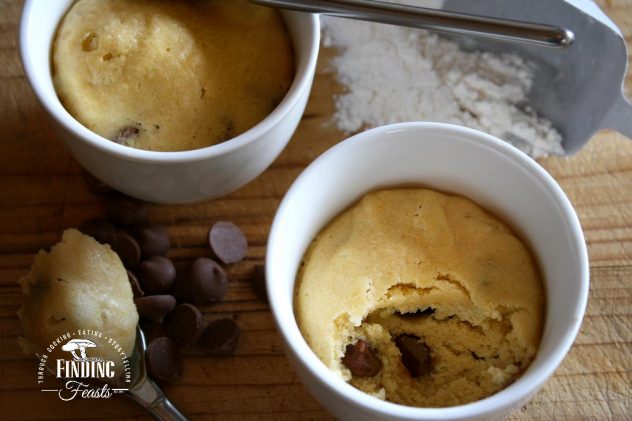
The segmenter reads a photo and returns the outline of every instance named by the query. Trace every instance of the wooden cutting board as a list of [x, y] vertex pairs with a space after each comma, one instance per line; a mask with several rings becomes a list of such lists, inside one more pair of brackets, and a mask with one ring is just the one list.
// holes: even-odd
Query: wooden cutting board
[[[193, 351], [186, 355], [184, 379], [163, 389], [177, 406], [192, 419], [235, 420], [262, 419], [286, 420], [331, 418], [307, 393], [286, 361], [266, 303], [258, 300], [248, 281], [254, 266], [263, 262], [268, 231], [277, 206], [291, 183], [309, 162], [345, 137], [329, 122], [333, 111], [332, 93], [338, 88], [324, 68], [332, 52], [323, 52], [308, 107], [292, 142], [269, 170], [251, 184], [224, 198], [194, 205], [153, 206], [150, 219], [169, 227], [173, 247], [168, 255], [178, 263], [209, 254], [204, 241], [208, 227], [218, 219], [230, 219], [243, 228], [251, 245], [247, 259], [229, 269], [230, 287], [225, 302], [203, 309], [207, 319], [233, 315], [244, 330], [235, 356], [224, 358], [210, 358]], [[147, 414], [128, 399], [60, 401], [55, 395], [42, 393], [35, 377], [36, 361], [23, 355], [17, 343], [18, 321], [16, 314], [22, 299], [16, 281], [30, 266], [35, 252], [56, 242], [64, 228], [75, 227], [88, 218], [103, 215], [104, 201], [87, 190], [81, 169], [57, 139], [28, 85], [19, 62], [17, 34], [21, 0], [1, 0], [0, 5], [0, 338], [0, 419], [106, 419], [149, 418]], [[591, 289], [587, 313], [580, 334], [566, 359], [549, 383], [511, 419], [631, 419], [632, 405], [632, 141], [615, 132], [601, 132], [581, 152], [571, 158], [550, 158], [539, 161], [563, 187], [579, 214], [589, 248], [591, 264]], [[632, 0], [600, 0], [600, 4], [625, 33], [628, 45], [632, 45]], [[632, 97], [632, 77], [627, 78], [628, 97]]]

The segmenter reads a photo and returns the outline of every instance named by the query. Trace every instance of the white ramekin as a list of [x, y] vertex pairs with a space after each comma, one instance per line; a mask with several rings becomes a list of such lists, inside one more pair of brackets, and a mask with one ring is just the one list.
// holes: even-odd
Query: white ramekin
[[[553, 178], [531, 158], [501, 140], [477, 131], [452, 125], [435, 123], [400, 123], [363, 132], [333, 147], [308, 166], [293, 184], [280, 205], [272, 226], [267, 249], [266, 270], [268, 296], [275, 321], [283, 340], [288, 358], [307, 388], [321, 405], [340, 419], [450, 420], [499, 418], [526, 402], [554, 372], [570, 348], [579, 329], [587, 302], [589, 278], [587, 251], [579, 221], [569, 201]], [[541, 267], [547, 296], [546, 317], [542, 341], [536, 358], [520, 378], [503, 390], [485, 399], [465, 405], [446, 408], [414, 408], [383, 401], [357, 390], [328, 369], [311, 350], [300, 333], [293, 311], [293, 293], [297, 269], [307, 247], [318, 232], [334, 217], [369, 191], [385, 187], [415, 184], [466, 196], [507, 221], [531, 246]]]
[[282, 11], [294, 45], [296, 64], [296, 77], [286, 96], [271, 114], [250, 130], [230, 140], [217, 145], [195, 150], [178, 152], [161, 152], [140, 150], [114, 143], [94, 133], [75, 120], [64, 108], [56, 95], [51, 76], [51, 47], [58, 24], [73, 0], [27, 0], [22, 11], [20, 27], [20, 48], [23, 66], [29, 82], [38, 99], [52, 118], [56, 131], [77, 160], [91, 173], [114, 188], [131, 196], [149, 201], [163, 203], [181, 203], [213, 198], [232, 192], [260, 175], [278, 156], [291, 138], [302, 116], [311, 88], [319, 47], [320, 29], [318, 15]]

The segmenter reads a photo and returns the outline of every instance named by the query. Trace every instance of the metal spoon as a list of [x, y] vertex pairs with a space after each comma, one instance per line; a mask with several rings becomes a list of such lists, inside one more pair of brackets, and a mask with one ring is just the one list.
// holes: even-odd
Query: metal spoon
[[146, 343], [144, 335], [141, 329], [137, 328], [136, 342], [134, 350], [130, 359], [131, 371], [133, 376], [132, 383], [126, 394], [153, 415], [156, 419], [165, 421], [174, 420], [179, 421], [187, 419], [168, 399], [154, 381], [150, 379], [148, 375], [145, 361], [146, 349]]
[[539, 46], [556, 47], [567, 47], [573, 42], [574, 36], [572, 32], [559, 26], [484, 16], [480, 14], [469, 14], [370, 0], [250, 0], [261, 5], [277, 7], [306, 12], [327, 14], [342, 17], [412, 27], [442, 32], [516, 42]]
[[[187, 419], [167, 398], [155, 382], [149, 378], [145, 361], [146, 349], [146, 343], [144, 335], [141, 329], [137, 327], [135, 347], [131, 356], [129, 359], [132, 378], [131, 384], [125, 394], [151, 413], [157, 419], [163, 421], [186, 421]], [[46, 370], [51, 374], [55, 375], [55, 372], [47, 365]], [[36, 354], [37, 358], [41, 360], [41, 356]]]

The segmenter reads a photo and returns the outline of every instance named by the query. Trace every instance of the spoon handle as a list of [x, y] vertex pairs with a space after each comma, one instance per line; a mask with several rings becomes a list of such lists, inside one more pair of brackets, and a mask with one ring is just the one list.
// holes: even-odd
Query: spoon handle
[[436, 31], [489, 38], [549, 47], [566, 47], [573, 43], [574, 35], [570, 30], [554, 26], [542, 24], [474, 15], [371, 0], [250, 0], [258, 4], [307, 12], [328, 14], [341, 17], [406, 26]]
[[154, 416], [157, 420], [166, 421], [186, 421], [187, 419], [167, 398], [158, 386], [146, 376], [142, 381], [127, 392], [129, 396]]

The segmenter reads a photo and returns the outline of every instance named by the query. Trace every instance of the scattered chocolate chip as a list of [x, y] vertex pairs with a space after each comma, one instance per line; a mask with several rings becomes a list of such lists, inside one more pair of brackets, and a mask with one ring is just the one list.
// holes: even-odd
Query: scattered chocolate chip
[[265, 265], [256, 265], [251, 276], [250, 281], [253, 289], [258, 298], [263, 301], [267, 303], [268, 301], [266, 286], [265, 269]]
[[176, 301], [174, 297], [170, 295], [154, 295], [150, 296], [146, 296], [138, 298], [134, 300], [138, 312], [141, 317], [147, 320], [159, 322], [168, 314], [172, 312], [176, 305]]
[[225, 295], [228, 284], [228, 279], [226, 273], [218, 263], [211, 259], [207, 258], [198, 258], [185, 269], [183, 276], [179, 277], [174, 288], [174, 292], [179, 302], [187, 302], [198, 306], [210, 304], [219, 300]]
[[233, 223], [225, 221], [219, 221], [212, 226], [208, 234], [208, 240], [211, 251], [219, 260], [226, 264], [236, 263], [241, 260], [246, 256], [248, 247], [247, 240], [242, 231]]
[[141, 287], [137, 278], [131, 271], [127, 270], [127, 274], [129, 282], [130, 282], [133, 295], [134, 298], [138, 298], [144, 296], [145, 294]]
[[166, 337], [167, 335], [166, 329], [162, 323], [149, 321], [141, 320], [140, 325], [141, 323], [141, 328], [145, 334], [146, 343], [149, 343], [155, 339], [159, 337]]
[[160, 256], [153, 256], [141, 262], [138, 267], [137, 274], [143, 288], [146, 293], [151, 295], [156, 294], [162, 294], [168, 292], [172, 287], [176, 278], [176, 270], [170, 259]]
[[352, 375], [359, 377], [371, 377], [377, 374], [382, 367], [382, 363], [373, 350], [371, 350], [367, 342], [360, 339], [354, 344], [347, 345], [345, 354], [342, 359], [342, 363], [351, 371]]
[[[140, 130], [137, 126], [127, 126], [122, 128], [114, 138], [113, 141], [120, 144], [127, 145], [130, 139], [134, 138], [139, 134]], [[106, 61], [111, 59], [112, 57], [110, 54], [110, 58], [106, 58], [109, 53], [103, 57]]]
[[425, 343], [421, 342], [419, 337], [412, 335], [404, 334], [397, 337], [395, 341], [396, 345], [400, 351], [401, 355], [401, 361], [412, 377], [416, 378], [431, 372], [432, 367], [431, 366], [431, 358], [429, 350]]
[[145, 223], [133, 229], [133, 234], [140, 246], [143, 258], [146, 258], [154, 256], [164, 256], [167, 252], [170, 246], [170, 241], [168, 231], [164, 226], [154, 223]]
[[114, 225], [108, 220], [104, 218], [93, 218], [83, 222], [79, 227], [79, 231], [96, 239], [99, 243], [106, 243], [108, 238], [116, 233], [116, 229]]
[[165, 323], [165, 327], [168, 335], [172, 340], [180, 345], [185, 346], [189, 345], [195, 342], [200, 335], [203, 325], [203, 318], [201, 313], [198, 308], [190, 304], [179, 304], [169, 316]]
[[147, 348], [146, 355], [149, 374], [155, 380], [165, 382], [172, 382], [177, 380], [182, 376], [183, 368], [182, 357], [177, 345], [169, 337], [159, 337], [150, 342]]
[[222, 319], [216, 320], [209, 324], [201, 335], [199, 343], [200, 347], [204, 352], [214, 356], [223, 356], [232, 354], [236, 348], [240, 332], [239, 326], [231, 319], [226, 318]]
[[139, 263], [141, 255], [140, 247], [134, 238], [129, 234], [122, 232], [117, 232], [107, 237], [106, 241], [119, 256], [124, 265], [128, 268], [135, 268]]
[[126, 197], [121, 196], [113, 199], [107, 203], [106, 212], [108, 219], [117, 225], [128, 226], [141, 224], [146, 218], [150, 209], [146, 203]]
[[435, 313], [435, 309], [431, 307], [428, 307], [423, 310], [418, 310], [414, 312], [402, 313], [397, 312], [396, 315], [402, 318], [409, 319], [407, 318], [413, 319], [415, 318], [428, 316]]

